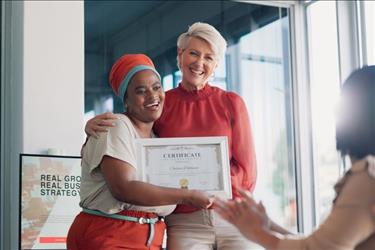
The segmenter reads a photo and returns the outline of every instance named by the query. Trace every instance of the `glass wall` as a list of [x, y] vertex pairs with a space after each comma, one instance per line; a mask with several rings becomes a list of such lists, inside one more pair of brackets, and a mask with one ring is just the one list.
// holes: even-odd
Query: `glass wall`
[[336, 150], [335, 137], [335, 106], [338, 100], [340, 87], [339, 70], [338, 44], [336, 14], [336, 1], [319, 1], [311, 4], [307, 7], [307, 13], [309, 56], [309, 67], [311, 107], [311, 111], [313, 150], [313, 165], [315, 173], [315, 184], [317, 225], [325, 217], [331, 206], [334, 194], [333, 186], [340, 175], [339, 156]]
[[228, 55], [233, 59], [236, 52], [239, 56], [239, 72], [238, 85], [239, 92], [245, 100], [249, 111], [253, 128], [259, 175], [255, 195], [265, 203], [269, 213], [277, 222], [291, 229], [296, 229], [297, 224], [296, 217], [295, 168], [294, 170], [292, 111], [290, 69], [289, 16], [280, 9], [278, 19], [246, 35], [242, 36], [238, 44], [233, 46], [232, 53]]

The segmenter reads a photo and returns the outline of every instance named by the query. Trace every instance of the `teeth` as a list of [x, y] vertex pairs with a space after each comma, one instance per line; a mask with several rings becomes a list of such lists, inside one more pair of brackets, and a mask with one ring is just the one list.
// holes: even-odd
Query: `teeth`
[[155, 102], [153, 103], [151, 103], [144, 106], [146, 107], [150, 107], [159, 105], [159, 102]]
[[203, 74], [203, 71], [195, 70], [196, 69], [191, 69], [191, 73], [192, 72], [199, 75]]

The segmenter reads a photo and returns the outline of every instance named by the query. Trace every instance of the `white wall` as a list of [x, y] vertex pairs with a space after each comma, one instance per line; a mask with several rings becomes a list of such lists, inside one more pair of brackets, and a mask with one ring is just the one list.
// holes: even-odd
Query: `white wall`
[[79, 155], [79, 151], [84, 138], [83, 128], [84, 114], [84, 15], [83, 2], [75, 1], [24, 1], [24, 60], [23, 123], [23, 149], [25, 153], [45, 153], [48, 148], [55, 148], [63, 150], [66, 155]]

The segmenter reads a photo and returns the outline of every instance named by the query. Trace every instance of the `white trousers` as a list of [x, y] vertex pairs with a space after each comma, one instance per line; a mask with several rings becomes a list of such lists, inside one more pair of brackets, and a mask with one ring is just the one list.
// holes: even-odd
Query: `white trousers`
[[241, 234], [234, 226], [224, 220], [216, 213], [211, 209], [207, 210], [201, 210], [191, 213], [186, 213], [172, 214], [166, 217], [167, 231], [167, 250], [246, 250], [264, 249], [262, 247], [248, 240], [244, 237]]

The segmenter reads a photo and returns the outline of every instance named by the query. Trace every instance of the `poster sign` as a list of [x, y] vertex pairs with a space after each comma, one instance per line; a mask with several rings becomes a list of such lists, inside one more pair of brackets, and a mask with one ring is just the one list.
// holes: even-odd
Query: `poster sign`
[[81, 177], [80, 157], [70, 156], [61, 156], [41, 155], [21, 154], [20, 157], [20, 227], [20, 249], [66, 249], [66, 238], [69, 228], [75, 217], [81, 210], [79, 206], [80, 197], [79, 197]]

